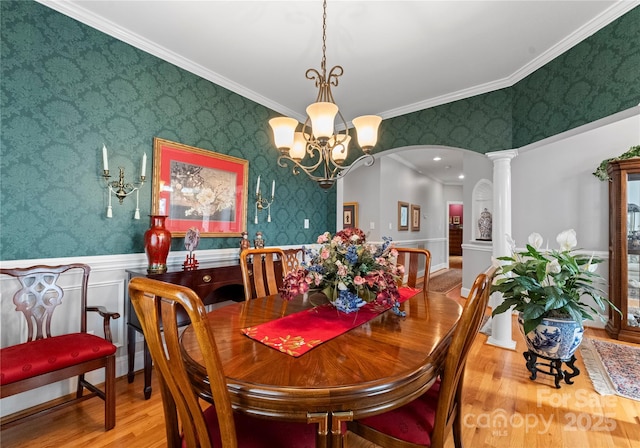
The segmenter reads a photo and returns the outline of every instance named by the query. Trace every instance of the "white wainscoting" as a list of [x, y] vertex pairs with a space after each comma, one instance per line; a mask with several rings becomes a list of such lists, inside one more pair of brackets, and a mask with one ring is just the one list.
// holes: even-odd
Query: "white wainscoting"
[[[126, 270], [145, 271], [147, 266], [147, 260], [144, 254], [102, 256], [1, 261], [3, 268], [22, 268], [37, 265], [59, 265], [73, 263], [84, 263], [92, 267], [89, 279], [88, 294], [88, 305], [100, 305], [120, 314], [120, 318], [111, 323], [113, 342], [118, 348], [116, 354], [116, 377], [125, 376], [127, 372], [127, 340], [125, 292], [128, 276]], [[0, 276], [0, 296], [2, 303], [0, 310], [0, 348], [26, 340], [26, 324], [21, 313], [16, 312], [12, 300], [18, 284], [16, 280], [6, 276]], [[0, 416], [4, 416], [54, 399], [75, 392], [77, 380], [71, 379], [26, 392], [0, 400]], [[54, 313], [55, 328], [62, 332], [75, 331], [79, 328], [79, 312], [71, 307], [65, 308], [66, 301]], [[201, 264], [239, 259], [239, 249], [197, 250], [196, 257]], [[68, 298], [79, 291], [81, 280], [79, 276], [64, 275], [60, 278]], [[186, 257], [187, 251], [170, 253], [167, 263], [171, 267], [180, 269]], [[103, 335], [102, 319], [89, 313], [88, 330], [99, 335]], [[141, 370], [143, 365], [142, 338], [136, 346], [135, 368]], [[105, 380], [101, 370], [86, 375], [88, 380], [99, 384]], [[143, 381], [140, 375], [135, 382], [140, 384], [140, 394], [142, 398]]]

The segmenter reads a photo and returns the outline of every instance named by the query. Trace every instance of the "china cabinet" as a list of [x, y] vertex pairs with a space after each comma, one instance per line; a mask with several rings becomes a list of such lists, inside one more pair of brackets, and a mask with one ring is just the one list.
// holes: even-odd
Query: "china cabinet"
[[609, 311], [609, 320], [606, 326], [606, 330], [612, 337], [626, 341], [640, 343], [640, 157], [609, 162], [608, 173], [610, 177], [609, 188], [609, 205], [610, 209], [609, 228], [609, 299], [620, 309], [622, 316], [612, 310]]

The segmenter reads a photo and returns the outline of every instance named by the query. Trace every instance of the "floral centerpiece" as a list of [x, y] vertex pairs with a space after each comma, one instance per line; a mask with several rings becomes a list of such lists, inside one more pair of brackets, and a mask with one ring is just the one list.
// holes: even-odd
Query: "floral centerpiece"
[[600, 316], [599, 312], [590, 304], [582, 300], [583, 295], [591, 297], [597, 306], [603, 310], [607, 304], [617, 310], [613, 304], [604, 296], [602, 291], [594, 285], [594, 279], [601, 277], [595, 271], [601, 260], [585, 254], [578, 254], [574, 250], [577, 244], [576, 232], [572, 229], [561, 232], [556, 238], [560, 250], [541, 250], [543, 239], [538, 233], [532, 233], [529, 237], [525, 252], [515, 252], [515, 243], [511, 239], [512, 256], [498, 258], [507, 263], [500, 266], [498, 273], [504, 275], [491, 288], [492, 292], [500, 292], [504, 298], [503, 303], [494, 309], [493, 316], [512, 309], [521, 312], [524, 335], [529, 334], [547, 317], [570, 317], [581, 326], [584, 319], [593, 320], [593, 314]]
[[280, 291], [282, 297], [288, 300], [311, 289], [320, 289], [337, 309], [347, 313], [356, 311], [364, 304], [375, 301], [384, 305], [391, 305], [395, 312], [399, 314], [399, 294], [396, 282], [404, 275], [404, 266], [396, 264], [398, 254], [391, 244], [391, 238], [383, 238], [383, 244], [367, 244], [364, 232], [357, 228], [348, 228], [337, 232], [333, 237], [328, 231], [318, 237], [317, 243], [321, 245], [319, 250], [306, 250], [310, 260], [303, 263], [302, 267], [287, 274]]

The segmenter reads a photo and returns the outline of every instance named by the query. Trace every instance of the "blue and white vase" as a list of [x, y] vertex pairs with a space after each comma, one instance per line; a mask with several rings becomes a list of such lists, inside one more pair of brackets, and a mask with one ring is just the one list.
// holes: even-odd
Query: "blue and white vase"
[[576, 321], [571, 318], [544, 318], [540, 324], [525, 336], [522, 316], [521, 313], [518, 317], [520, 330], [524, 336], [528, 349], [537, 354], [548, 358], [566, 361], [570, 359], [581, 343], [583, 338], [584, 329], [581, 323]]

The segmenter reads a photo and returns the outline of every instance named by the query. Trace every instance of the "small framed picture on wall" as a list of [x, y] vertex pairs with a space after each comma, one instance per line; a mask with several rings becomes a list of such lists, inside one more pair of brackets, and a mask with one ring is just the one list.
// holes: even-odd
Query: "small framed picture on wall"
[[349, 202], [347, 203], [343, 203], [343, 229], [349, 228], [358, 227], [358, 202]]
[[398, 231], [405, 231], [409, 229], [409, 204], [405, 202], [398, 201]]
[[453, 224], [455, 225], [459, 225], [460, 223], [460, 216], [453, 216]]
[[411, 231], [419, 231], [420, 229], [420, 210], [421, 210], [420, 206], [412, 204], [411, 207]]

